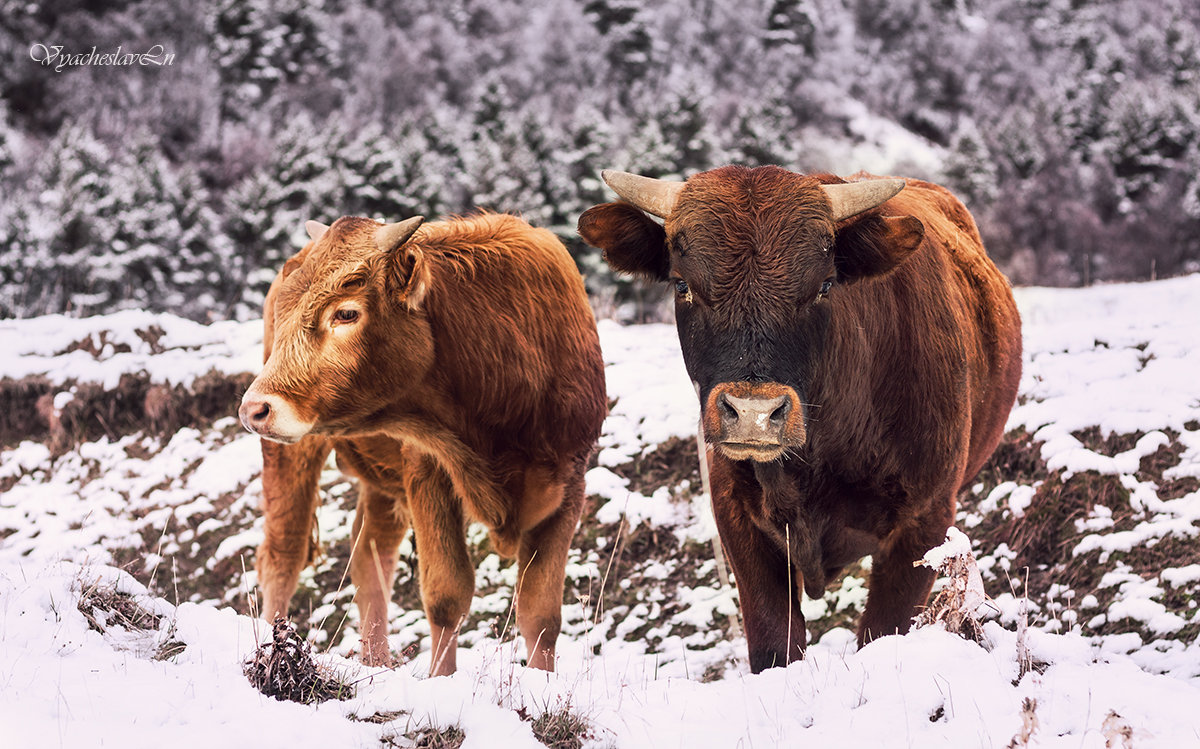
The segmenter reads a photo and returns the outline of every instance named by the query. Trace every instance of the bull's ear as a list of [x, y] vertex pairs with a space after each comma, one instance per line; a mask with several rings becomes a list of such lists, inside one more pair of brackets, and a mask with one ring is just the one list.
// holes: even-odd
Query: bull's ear
[[906, 260], [920, 245], [924, 237], [924, 226], [920, 220], [912, 216], [882, 216], [872, 213], [838, 230], [835, 237], [834, 261], [840, 279], [848, 281], [885, 274]]
[[602, 250], [606, 261], [616, 271], [637, 275], [653, 280], [664, 281], [668, 279], [670, 265], [664, 228], [631, 204], [619, 202], [599, 205], [587, 210], [578, 220], [578, 232], [587, 243]]

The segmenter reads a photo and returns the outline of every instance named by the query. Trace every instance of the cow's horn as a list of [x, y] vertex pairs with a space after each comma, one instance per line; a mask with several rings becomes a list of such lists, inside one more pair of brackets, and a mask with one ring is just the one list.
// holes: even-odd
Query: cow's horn
[[375, 238], [376, 246], [381, 252], [389, 253], [401, 246], [412, 236], [424, 221], [424, 216], [416, 216], [400, 222], [388, 224], [381, 227], [376, 231]]
[[624, 172], [609, 170], [603, 170], [601, 175], [606, 184], [624, 200], [649, 214], [665, 219], [670, 215], [677, 199], [684, 186], [685, 182], [660, 180]]
[[874, 179], [858, 182], [839, 184], [827, 184], [822, 187], [832, 206], [833, 220], [837, 222], [864, 212], [881, 204], [901, 191], [905, 186], [905, 179]]
[[310, 220], [305, 223], [305, 229], [311, 241], [316, 242], [321, 238], [330, 227], [320, 222], [314, 220]]

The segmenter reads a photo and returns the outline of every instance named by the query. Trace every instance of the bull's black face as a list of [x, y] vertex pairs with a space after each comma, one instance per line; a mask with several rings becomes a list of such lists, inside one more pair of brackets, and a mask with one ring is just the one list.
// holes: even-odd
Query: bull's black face
[[675, 193], [662, 227], [630, 203], [610, 203], [590, 209], [580, 218], [579, 231], [586, 241], [602, 249], [613, 268], [668, 282], [674, 286], [677, 323], [684, 361], [700, 393], [705, 438], [731, 459], [767, 462], [784, 459], [806, 443], [810, 426], [820, 419], [814, 384], [830, 343], [841, 287], [860, 278], [886, 273], [910, 254], [923, 238], [922, 225], [911, 216], [888, 217], [872, 214], [835, 227], [830, 201], [819, 180], [772, 167], [726, 167], [693, 176]]
[[[676, 318], [685, 364], [700, 393], [705, 437], [731, 459], [779, 460], [804, 444], [815, 405], [809, 397], [813, 376], [824, 352], [831, 325], [830, 297], [835, 293], [836, 271], [830, 252], [833, 245], [833, 223], [817, 209], [797, 202], [767, 202], [729, 216], [730, 196], [701, 194], [681, 207], [668, 223], [669, 282], [674, 285]], [[751, 198], [741, 194], [739, 203]]]

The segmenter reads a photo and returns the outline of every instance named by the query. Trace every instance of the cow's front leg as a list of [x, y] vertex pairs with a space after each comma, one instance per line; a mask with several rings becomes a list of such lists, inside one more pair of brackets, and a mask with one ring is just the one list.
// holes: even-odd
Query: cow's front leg
[[759, 489], [748, 468], [744, 468], [719, 455], [714, 455], [711, 480], [713, 510], [724, 551], [732, 566], [735, 577], [752, 672], [757, 673], [774, 666], [783, 666], [802, 658], [806, 644], [805, 621], [799, 606], [799, 592], [785, 551], [757, 527], [747, 514], [746, 503], [757, 500]]
[[312, 532], [318, 498], [318, 482], [321, 469], [331, 449], [330, 443], [322, 437], [307, 436], [291, 446], [262, 440], [263, 466], [262, 481], [263, 486], [264, 538], [257, 551], [256, 562], [259, 586], [262, 592], [262, 616], [269, 622], [285, 617], [302, 568], [311, 561], [315, 549]]
[[922, 518], [896, 530], [884, 538], [872, 559], [868, 598], [858, 631], [858, 642], [860, 647], [876, 638], [909, 631], [913, 619], [925, 605], [936, 576], [935, 570], [923, 565], [914, 567], [914, 562], [921, 559], [928, 550], [942, 543], [949, 523], [944, 517]]
[[560, 632], [566, 561], [571, 543], [583, 506], [586, 457], [573, 462], [565, 471], [568, 477], [565, 482], [552, 480], [549, 475], [536, 471], [527, 472], [523, 508], [546, 508], [557, 505], [549, 516], [539, 520], [532, 528], [522, 529], [518, 549], [518, 581], [516, 597], [516, 615], [518, 628], [527, 645], [528, 667], [554, 671], [557, 638]]
[[455, 673], [458, 630], [468, 613], [474, 590], [474, 574], [466, 544], [461, 500], [455, 494], [448, 476], [432, 459], [406, 450], [405, 457], [413, 466], [407, 481], [409, 509], [415, 535], [421, 596], [431, 631], [431, 677]]
[[363, 481], [360, 489], [352, 537], [351, 578], [356, 588], [355, 597], [359, 610], [362, 641], [361, 658], [365, 664], [377, 666], [388, 665], [392, 662], [388, 640], [388, 613], [398, 556], [398, 547], [408, 528], [407, 513], [395, 497]]

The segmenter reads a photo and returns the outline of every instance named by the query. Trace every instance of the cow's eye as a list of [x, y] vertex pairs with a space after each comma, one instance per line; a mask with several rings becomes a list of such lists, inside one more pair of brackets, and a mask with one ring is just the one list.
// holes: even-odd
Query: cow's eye
[[827, 297], [834, 283], [833, 279], [828, 279], [823, 282], [817, 295], [817, 299], [823, 299]]
[[350, 308], [337, 309], [333, 316], [333, 320], [338, 323], [351, 323], [356, 322], [359, 316], [358, 310]]
[[676, 291], [679, 295], [684, 296], [688, 294], [690, 290], [687, 282], [681, 279], [677, 279], [675, 282], [675, 287]]

